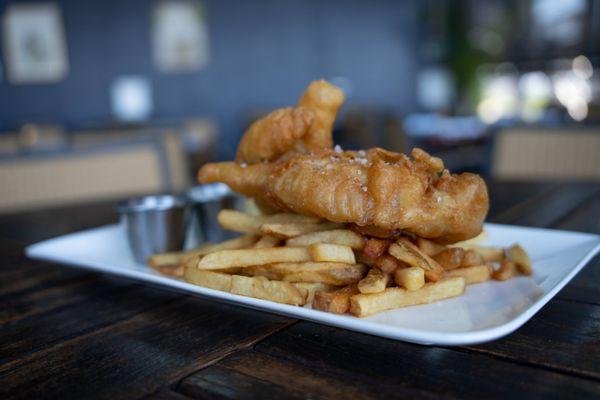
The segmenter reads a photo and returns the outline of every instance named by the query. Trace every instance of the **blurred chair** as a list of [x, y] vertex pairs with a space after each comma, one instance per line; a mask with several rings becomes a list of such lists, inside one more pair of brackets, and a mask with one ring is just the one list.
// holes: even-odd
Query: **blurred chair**
[[62, 127], [54, 125], [45, 125], [29, 123], [23, 125], [17, 137], [20, 151], [25, 152], [43, 152], [59, 150], [66, 148], [68, 145], [68, 137]]
[[[77, 203], [135, 195], [170, 191], [180, 189], [187, 185], [186, 173], [182, 178], [181, 169], [185, 167], [170, 168], [167, 161], [170, 153], [177, 153], [181, 158], [183, 153], [174, 147], [178, 144], [168, 139], [165, 143], [155, 140], [138, 141], [118, 146], [95, 146], [58, 153], [36, 153], [0, 159], [0, 213], [4, 213], [71, 203]], [[181, 161], [175, 163], [181, 165]]]
[[492, 174], [494, 178], [522, 180], [529, 179], [563, 179], [596, 180], [600, 179], [600, 131], [596, 129], [577, 128], [567, 129], [542, 129], [510, 128], [501, 131], [496, 134], [493, 153]]
[[0, 156], [7, 155], [13, 155], [19, 152], [19, 145], [18, 134], [10, 132], [6, 132], [4, 133], [0, 133]]

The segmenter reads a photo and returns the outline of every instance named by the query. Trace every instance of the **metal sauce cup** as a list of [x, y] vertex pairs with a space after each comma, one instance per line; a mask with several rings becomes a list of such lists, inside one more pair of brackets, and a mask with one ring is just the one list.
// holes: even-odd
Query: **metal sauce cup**
[[227, 185], [220, 183], [213, 183], [194, 187], [188, 191], [188, 200], [192, 209], [192, 218], [190, 230], [191, 239], [187, 242], [186, 247], [192, 247], [200, 244], [204, 242], [213, 242], [215, 243], [238, 236], [238, 234], [223, 229], [218, 222], [217, 217], [220, 210], [227, 209], [244, 210], [245, 202], [243, 197], [233, 192]]
[[145, 264], [149, 256], [153, 254], [182, 250], [185, 238], [188, 221], [187, 203], [184, 197], [169, 195], [154, 195], [130, 199], [120, 203], [118, 209], [121, 215], [121, 222], [124, 226], [134, 258], [137, 262]]

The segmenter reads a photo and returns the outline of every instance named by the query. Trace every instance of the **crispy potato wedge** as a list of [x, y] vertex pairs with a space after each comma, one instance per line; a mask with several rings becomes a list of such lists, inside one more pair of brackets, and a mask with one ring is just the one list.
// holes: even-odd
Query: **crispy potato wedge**
[[200, 270], [194, 267], [189, 267], [184, 269], [184, 280], [189, 283], [217, 290], [230, 292], [231, 287], [232, 275], [219, 272]]
[[502, 260], [500, 263], [500, 268], [492, 273], [493, 279], [500, 281], [504, 281], [512, 278], [518, 275], [518, 269], [516, 263], [512, 261], [506, 260]]
[[343, 224], [339, 224], [330, 222], [317, 223], [319, 224], [311, 223], [266, 223], [260, 226], [260, 233], [277, 237], [284, 239], [295, 237], [313, 232], [324, 231], [343, 228]]
[[507, 257], [509, 260], [514, 262], [521, 273], [528, 276], [533, 273], [532, 266], [530, 259], [523, 247], [518, 244], [515, 244], [507, 250]]
[[356, 262], [355, 256], [353, 251], [350, 247], [341, 245], [320, 243], [318, 244], [309, 245], [308, 250], [314, 261], [325, 262], [337, 262], [351, 264], [355, 264]]
[[265, 235], [260, 238], [253, 246], [253, 248], [267, 248], [274, 247], [278, 246], [281, 241], [280, 239], [273, 236], [267, 235]]
[[350, 299], [350, 312], [357, 317], [365, 317], [380, 312], [392, 309], [414, 305], [430, 303], [444, 299], [458, 296], [464, 293], [465, 287], [465, 280], [461, 277], [454, 277], [441, 280], [437, 282], [425, 284], [422, 288], [414, 291], [408, 291], [402, 288], [391, 287], [380, 293], [368, 294], [359, 294], [353, 295]]
[[365, 239], [360, 234], [348, 229], [335, 229], [333, 230], [321, 231], [313, 232], [291, 238], [286, 241], [286, 245], [292, 247], [306, 247], [313, 244], [324, 243], [347, 246], [355, 250], [362, 250], [365, 245]]
[[244, 267], [282, 262], [302, 262], [311, 261], [312, 257], [307, 248], [297, 248], [278, 247], [274, 248], [252, 249], [224, 250], [208, 254], [199, 260], [198, 265], [198, 269], [216, 270], [234, 267]]
[[374, 264], [376, 268], [380, 269], [382, 271], [389, 274], [393, 273], [399, 268], [404, 268], [409, 266], [405, 262], [400, 261], [394, 257], [387, 254], [383, 254], [376, 259]]
[[306, 303], [312, 303], [314, 299], [315, 294], [317, 291], [324, 292], [330, 292], [338, 289], [340, 287], [324, 283], [295, 282], [293, 285], [302, 291], [306, 291]]
[[485, 264], [480, 265], [460, 268], [448, 272], [445, 276], [451, 277], [455, 277], [459, 276], [464, 278], [467, 285], [479, 283], [487, 281], [491, 279], [494, 271], [491, 265]]
[[387, 286], [390, 280], [390, 274], [385, 273], [377, 268], [371, 268], [368, 273], [367, 276], [358, 282], [358, 288], [361, 293], [378, 293], [383, 291]]
[[312, 305], [312, 308], [322, 311], [339, 314], [343, 314], [349, 311], [350, 305], [350, 297], [360, 292], [359, 291], [356, 283], [332, 292], [316, 291]]
[[350, 264], [326, 262], [303, 262], [301, 263], [276, 263], [260, 266], [252, 266], [245, 269], [245, 273], [249, 275], [262, 276], [272, 279], [293, 282], [323, 283], [340, 286], [346, 285], [357, 282], [364, 277], [367, 267], [362, 264]]
[[269, 215], [258, 215], [254, 216], [241, 212], [233, 210], [221, 210], [217, 217], [219, 222], [223, 228], [237, 232], [254, 234], [259, 233], [262, 225], [267, 224], [316, 224], [320, 222], [319, 217], [305, 216], [297, 214], [285, 213]]
[[465, 252], [464, 248], [455, 247], [451, 247], [453, 248], [448, 248], [438, 253], [432, 257], [435, 261], [439, 263], [445, 270], [452, 270], [460, 267], [463, 263]]
[[441, 252], [446, 249], [446, 246], [442, 245], [427, 239], [421, 238], [417, 238], [416, 243], [417, 247], [425, 254], [431, 257]]
[[409, 291], [414, 291], [419, 289], [424, 286], [425, 282], [425, 278], [424, 269], [417, 267], [410, 267], [406, 268], [401, 268], [396, 270], [394, 274], [394, 279], [396, 283], [399, 287], [403, 287]]
[[300, 289], [288, 282], [270, 280], [264, 277], [250, 277], [238, 275], [231, 275], [231, 293], [247, 296], [255, 298], [273, 301], [279, 303], [294, 305], [305, 305], [308, 291]]
[[412, 266], [416, 266], [421, 268], [424, 270], [426, 278], [431, 281], [436, 281], [442, 278], [444, 274], [444, 269], [434, 260], [422, 252], [413, 244], [409, 241], [401, 238], [390, 246], [388, 250], [389, 254], [402, 261]]

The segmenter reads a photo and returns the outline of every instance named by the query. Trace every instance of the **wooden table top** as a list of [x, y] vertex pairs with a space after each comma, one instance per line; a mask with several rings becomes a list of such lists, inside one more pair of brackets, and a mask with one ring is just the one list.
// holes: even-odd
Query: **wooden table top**
[[[24, 245], [46, 238], [117, 221], [114, 202], [24, 213], [0, 218], [0, 398], [135, 398], [172, 399], [207, 398], [408, 398], [514, 398], [533, 397], [556, 398], [600, 398], [600, 260], [598, 256], [531, 320], [515, 333], [487, 344], [462, 347], [424, 347], [210, 301], [140, 284], [130, 280], [29, 260], [23, 256]], [[490, 182], [491, 209], [489, 221], [513, 224], [600, 233], [600, 184]]]

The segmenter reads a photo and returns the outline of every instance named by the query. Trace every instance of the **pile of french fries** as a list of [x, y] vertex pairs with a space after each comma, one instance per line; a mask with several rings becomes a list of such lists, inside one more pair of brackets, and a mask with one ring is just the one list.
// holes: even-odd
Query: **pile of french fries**
[[484, 238], [485, 233], [474, 239], [449, 246], [442, 245], [426, 239], [400, 235], [392, 238], [378, 238], [359, 233], [347, 226], [322, 220], [316, 217], [285, 213], [272, 215], [253, 215], [231, 210], [222, 210], [217, 217], [224, 229], [240, 232], [243, 236], [217, 244], [208, 244], [191, 251], [159, 254], [150, 257], [148, 264], [162, 273], [176, 277], [183, 277], [186, 282], [231, 293], [293, 305], [301, 306], [312, 303], [312, 308], [338, 314], [350, 313], [360, 318], [396, 308], [433, 302], [461, 295], [466, 285], [479, 283], [492, 279], [503, 281], [518, 275], [532, 275], [530, 258], [522, 247], [516, 244], [507, 249], [495, 247], [485, 247], [478, 244]]

